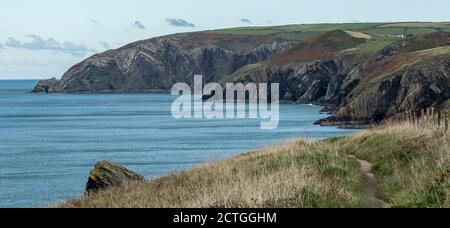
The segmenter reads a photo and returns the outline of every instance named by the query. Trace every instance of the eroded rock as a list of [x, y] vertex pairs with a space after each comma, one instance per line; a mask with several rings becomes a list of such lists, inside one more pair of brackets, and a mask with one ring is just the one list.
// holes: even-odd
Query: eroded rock
[[39, 93], [45, 93], [54, 92], [53, 89], [53, 88], [59, 81], [55, 78], [51, 78], [53, 79], [43, 80], [39, 81], [37, 85], [36, 85], [32, 91], [32, 92]]
[[106, 190], [111, 188], [128, 186], [137, 182], [144, 181], [144, 178], [140, 175], [133, 172], [117, 164], [111, 163], [107, 161], [101, 161], [95, 165], [95, 167], [90, 173], [86, 188], [86, 193], [98, 192]]

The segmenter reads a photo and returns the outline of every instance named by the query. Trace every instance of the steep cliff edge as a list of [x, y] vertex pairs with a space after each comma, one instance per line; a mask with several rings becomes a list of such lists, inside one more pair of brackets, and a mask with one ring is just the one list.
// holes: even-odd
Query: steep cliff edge
[[136, 42], [116, 50], [111, 50], [91, 57], [69, 69], [63, 76], [60, 81], [50, 80], [40, 81], [32, 92], [140, 92], [167, 91], [176, 83], [181, 82], [192, 83], [194, 74], [203, 74], [207, 82], [218, 81], [243, 66], [263, 61], [289, 48], [292, 44], [275, 36], [229, 35], [222, 35], [206, 33], [200, 33], [180, 34]]
[[438, 26], [445, 26], [430, 33], [424, 33], [422, 28], [405, 27], [402, 34], [391, 34], [391, 24], [350, 24], [298, 25], [264, 28], [243, 28], [170, 35], [136, 42], [115, 50], [111, 50], [91, 57], [69, 69], [60, 80], [53, 79], [40, 81], [32, 92], [91, 92], [98, 93], [105, 92], [140, 93], [144, 92], [167, 91], [177, 82], [192, 83], [194, 74], [202, 74], [206, 82], [234, 83], [238, 82], [247, 83], [280, 83], [280, 97], [284, 100], [296, 103], [312, 103], [327, 106], [333, 113], [333, 117], [317, 122], [324, 125], [345, 124], [367, 124], [379, 121], [401, 112], [432, 107], [440, 109], [449, 107], [450, 93], [450, 33], [440, 31], [450, 31], [450, 25], [431, 23], [429, 31]]
[[431, 107], [440, 108], [450, 97], [450, 48], [433, 50], [437, 52], [418, 57], [414, 62], [400, 66], [398, 70], [392, 73], [387, 73], [355, 89], [340, 106], [335, 114], [336, 119], [368, 122], [375, 121], [380, 121], [396, 114], [410, 110], [418, 110]]
[[359, 35], [346, 31], [333, 31], [313, 38], [303, 44], [282, 53], [264, 62], [242, 68], [223, 80], [222, 83], [235, 82], [247, 83], [251, 82], [258, 83], [263, 82], [280, 83], [280, 96], [285, 100], [300, 103], [313, 103], [329, 106], [333, 111], [333, 117], [317, 122], [324, 125], [363, 125], [377, 122], [401, 112], [432, 107], [439, 109], [445, 106], [447, 101], [450, 97], [450, 33], [444, 33], [422, 34], [401, 39], [395, 39], [388, 46], [373, 50], [372, 46], [378, 45], [381, 38]]

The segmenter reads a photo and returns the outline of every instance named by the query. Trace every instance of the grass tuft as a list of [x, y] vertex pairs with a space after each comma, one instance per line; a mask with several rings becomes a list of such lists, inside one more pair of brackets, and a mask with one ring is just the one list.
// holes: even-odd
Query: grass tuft
[[361, 172], [360, 164], [356, 159], [368, 160], [374, 167], [373, 171], [379, 181], [377, 197], [395, 207], [450, 207], [450, 136], [435, 126], [416, 126], [406, 123], [372, 129], [349, 136], [314, 142], [302, 140], [297, 140], [199, 167], [192, 170], [178, 173], [126, 188], [115, 189], [69, 201], [59, 207], [75, 207], [102, 208], [106, 207], [169, 208], [177, 207], [188, 208], [244, 208], [262, 207], [271, 208], [275, 207], [288, 208], [330, 208], [369, 207], [373, 206], [363, 198], [368, 186], [367, 176]]

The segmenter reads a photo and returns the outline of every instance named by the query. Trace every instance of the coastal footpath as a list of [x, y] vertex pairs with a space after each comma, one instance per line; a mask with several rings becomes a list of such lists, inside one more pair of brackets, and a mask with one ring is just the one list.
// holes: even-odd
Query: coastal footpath
[[[450, 134], [444, 122], [424, 121], [413, 121], [392, 122], [346, 137], [334, 138], [322, 141], [294, 140], [275, 146], [258, 150], [229, 159], [208, 164], [193, 169], [148, 181], [141, 181], [88, 194], [83, 197], [69, 201], [56, 207], [71, 208], [191, 208], [243, 208], [254, 207], [271, 208], [275, 207], [288, 208], [349, 208], [430, 207], [435, 208], [450, 207]], [[90, 176], [90, 181], [99, 178]]]

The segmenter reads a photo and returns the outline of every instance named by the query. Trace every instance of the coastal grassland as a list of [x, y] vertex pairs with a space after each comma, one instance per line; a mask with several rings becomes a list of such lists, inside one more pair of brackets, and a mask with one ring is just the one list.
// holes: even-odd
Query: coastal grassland
[[311, 24], [289, 25], [282, 26], [262, 27], [242, 27], [225, 29], [213, 30], [209, 31], [213, 33], [228, 34], [233, 34], [260, 35], [264, 35], [276, 33], [287, 32], [325, 32], [337, 30], [361, 30], [374, 28], [384, 24], [374, 23], [346, 23], [342, 24]]
[[277, 36], [285, 40], [294, 41], [306, 41], [310, 39], [319, 34], [321, 33], [319, 32], [309, 31], [305, 32], [299, 31], [295, 31], [291, 32], [280, 32], [276, 33]]
[[252, 207], [306, 207], [310, 208], [325, 207], [374, 207], [364, 196], [369, 184], [367, 173], [362, 173], [359, 160], [369, 161], [374, 166], [373, 171], [378, 178], [377, 197], [383, 200], [393, 207], [450, 207], [450, 136], [435, 126], [426, 125], [420, 126], [404, 123], [372, 129], [346, 137], [334, 138], [322, 141], [294, 140], [274, 147], [262, 149], [226, 160], [204, 165], [189, 171], [181, 172], [126, 188], [115, 189], [69, 201], [59, 207], [86, 207], [90, 208], [105, 207], [189, 207], [222, 207], [229, 208]]
[[353, 30], [357, 31], [364, 30], [368, 30], [384, 24], [376, 23], [345, 23], [341, 24], [313, 24], [291, 25], [282, 26], [264, 27], [245, 27], [235, 28], [216, 30], [208, 31], [212, 33], [235, 35], [266, 35], [273, 34], [285, 40], [298, 41], [305, 41], [319, 34], [336, 30]]
[[417, 28], [413, 29], [407, 29], [405, 36], [406, 35], [413, 35], [429, 33], [441, 32], [442, 30], [443, 29], [435, 28], [437, 29], [433, 28]]
[[378, 197], [394, 207], [450, 207], [450, 134], [429, 125], [425, 123], [418, 126], [406, 123], [401, 125], [386, 126], [381, 129], [362, 132], [348, 138], [344, 138], [340, 140], [339, 147], [347, 153], [352, 154], [361, 159], [369, 161], [374, 167], [373, 172], [379, 179], [380, 186], [379, 187]]
[[348, 30], [366, 33], [372, 35], [386, 37], [406, 35], [404, 36], [426, 33], [444, 32], [449, 31], [449, 23], [399, 23], [395, 24], [389, 23], [333, 23], [328, 24], [306, 24], [277, 26], [272, 26], [266, 27], [262, 26], [230, 28], [226, 29], [214, 30], [208, 31], [212, 33], [238, 35], [266, 35], [273, 34], [287, 40], [304, 41], [318, 34], [336, 30]]
[[390, 45], [399, 40], [399, 38], [388, 37], [380, 36], [372, 36], [368, 41], [355, 50], [355, 53], [366, 54], [364, 53], [372, 54], [377, 52]]
[[361, 31], [372, 35], [383, 36], [399, 36], [406, 33], [407, 29], [405, 28], [391, 28], [379, 27], [375, 27], [377, 28], [372, 28], [365, 30]]
[[66, 203], [61, 207], [223, 207], [230, 208], [239, 207], [349, 207], [362, 206], [361, 199], [358, 194], [364, 187], [364, 176], [359, 173], [358, 163], [354, 160], [336, 153], [332, 144], [299, 140], [271, 148], [261, 150], [197, 168], [192, 170], [175, 174], [128, 188], [117, 189], [96, 195], [75, 200]]

